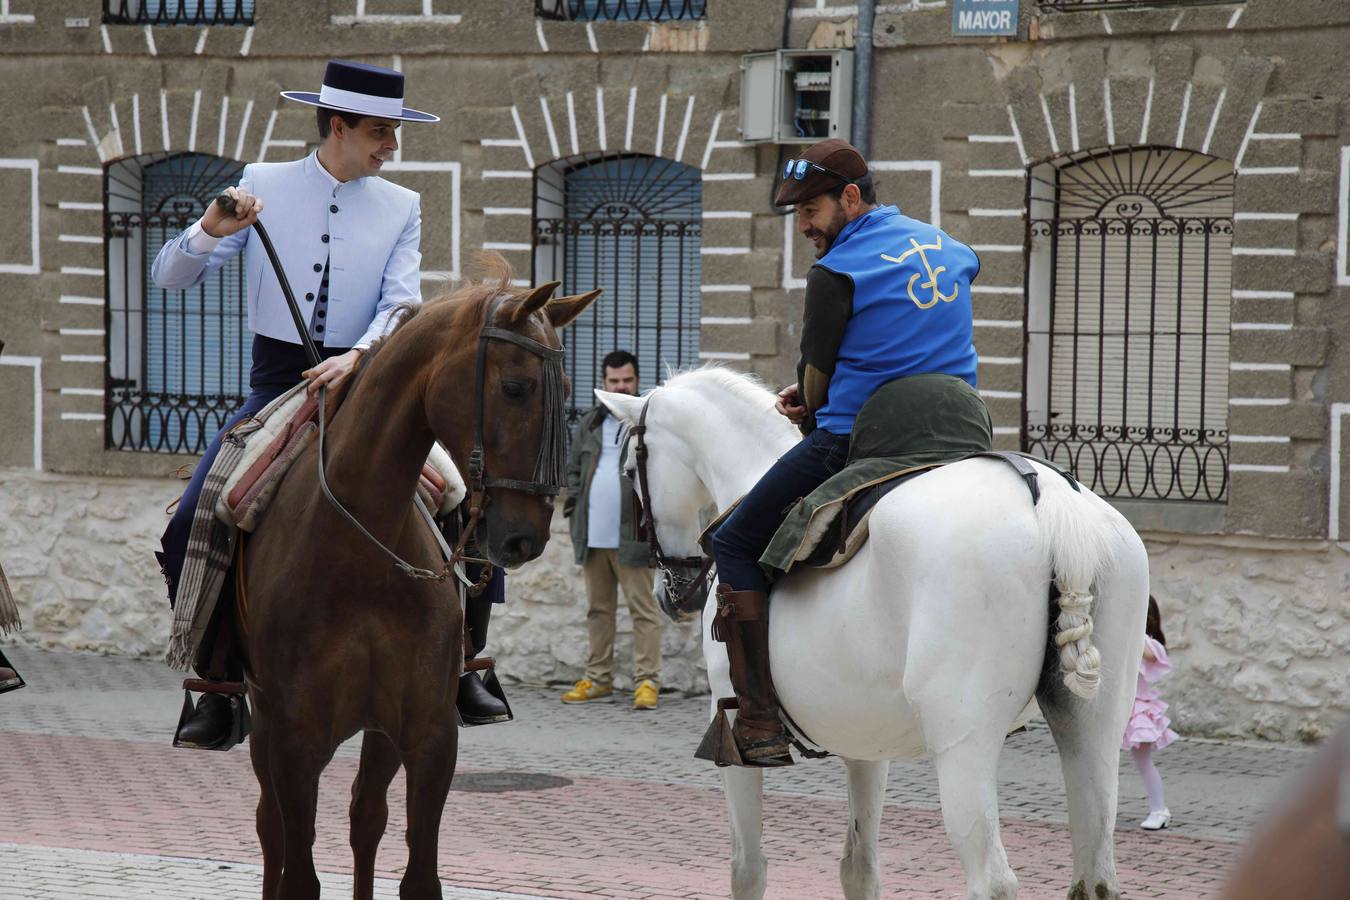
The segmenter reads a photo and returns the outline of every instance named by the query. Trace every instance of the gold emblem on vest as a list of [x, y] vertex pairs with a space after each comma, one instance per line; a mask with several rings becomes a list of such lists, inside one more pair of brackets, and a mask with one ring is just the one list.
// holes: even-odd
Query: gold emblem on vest
[[931, 290], [931, 294], [926, 303], [915, 294], [915, 282], [923, 277], [922, 273], [914, 273], [909, 280], [907, 290], [910, 298], [919, 309], [929, 309], [939, 302], [951, 302], [958, 296], [959, 290], [954, 284], [951, 295], [943, 294], [939, 289], [937, 276], [946, 270], [945, 266], [933, 266], [926, 255], [926, 251], [942, 252], [941, 233], [932, 244], [921, 244], [913, 237], [909, 238], [912, 247], [897, 257], [881, 254], [881, 258], [892, 263], [901, 264], [908, 258], [917, 253], [927, 274], [927, 280], [919, 284], [919, 288]]

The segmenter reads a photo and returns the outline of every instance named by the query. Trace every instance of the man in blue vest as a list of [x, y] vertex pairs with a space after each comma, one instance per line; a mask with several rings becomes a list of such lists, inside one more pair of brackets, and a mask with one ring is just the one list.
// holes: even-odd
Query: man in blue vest
[[815, 244], [818, 261], [808, 273], [797, 383], [780, 391], [776, 409], [802, 429], [806, 437], [777, 461], [713, 535], [719, 582], [719, 639], [727, 642], [733, 686], [740, 704], [733, 731], [743, 761], [755, 765], [780, 765], [792, 762], [770, 674], [768, 654], [768, 577], [758, 561], [790, 507], [844, 467], [855, 417], [864, 404], [884, 385], [914, 375], [944, 374], [937, 389], [970, 392], [976, 377], [970, 286], [980, 267], [975, 253], [934, 226], [902, 215], [895, 205], [878, 206], [873, 178], [863, 157], [846, 141], [831, 139], [813, 145], [786, 164], [776, 204], [794, 206], [798, 232]]
[[[199, 221], [164, 245], [153, 264], [152, 279], [161, 289], [191, 289], [245, 248], [249, 323], [253, 337], [249, 396], [210, 444], [193, 475], [162, 538], [161, 561], [172, 605], [176, 597], [195, 509], [206, 476], [229, 428], [307, 378], [313, 391], [323, 384], [333, 387], [353, 371], [364, 351], [391, 328], [394, 311], [402, 304], [420, 304], [420, 195], [378, 176], [399, 146], [396, 133], [402, 122], [437, 122], [439, 117], [403, 106], [403, 73], [362, 63], [330, 60], [320, 92], [286, 91], [281, 96], [315, 108], [320, 146], [303, 159], [281, 163], [255, 163], [245, 167], [238, 187], [228, 189], [236, 201], [235, 213], [226, 213], [213, 202]], [[228, 740], [232, 718], [225, 697], [206, 693], [178, 734], [180, 745], [210, 750]], [[253, 225], [262, 218], [322, 361], [309, 367], [293, 318]], [[468, 710], [465, 720], [502, 721], [509, 711], [469, 672], [460, 689], [461, 705], [492, 707]], [[486, 612], [470, 610], [469, 620], [486, 632]], [[478, 601], [487, 604], [502, 592], [499, 580]], [[231, 679], [240, 674], [235, 663]]]

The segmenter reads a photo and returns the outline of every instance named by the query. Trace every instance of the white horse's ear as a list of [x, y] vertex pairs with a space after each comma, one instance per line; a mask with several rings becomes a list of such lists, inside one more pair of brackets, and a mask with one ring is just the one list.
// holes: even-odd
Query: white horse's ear
[[629, 425], [635, 425], [640, 417], [644, 399], [624, 393], [611, 392], [595, 389], [594, 392], [598, 400], [602, 404], [621, 421]]

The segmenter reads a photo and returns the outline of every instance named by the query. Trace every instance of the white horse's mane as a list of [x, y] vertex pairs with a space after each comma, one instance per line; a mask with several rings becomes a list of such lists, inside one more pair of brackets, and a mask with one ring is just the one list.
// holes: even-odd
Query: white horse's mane
[[796, 429], [775, 410], [776, 395], [755, 375], [736, 371], [717, 364], [709, 364], [698, 368], [679, 371], [669, 377], [662, 387], [679, 390], [687, 390], [702, 394], [711, 393], [721, 397], [729, 397], [741, 407], [749, 407], [744, 417], [769, 433], [776, 435], [791, 432], [795, 437]]

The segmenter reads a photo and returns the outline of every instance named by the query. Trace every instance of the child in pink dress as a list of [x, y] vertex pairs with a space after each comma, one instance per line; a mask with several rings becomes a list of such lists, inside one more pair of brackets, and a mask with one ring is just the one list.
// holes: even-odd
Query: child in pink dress
[[1166, 713], [1168, 706], [1159, 696], [1153, 685], [1171, 670], [1165, 648], [1165, 637], [1161, 628], [1159, 607], [1150, 595], [1146, 624], [1146, 636], [1137, 684], [1136, 696], [1124, 735], [1123, 748], [1130, 750], [1136, 768], [1144, 782], [1150, 813], [1140, 826], [1146, 830], [1159, 830], [1167, 827], [1170, 821], [1170, 812], [1165, 805], [1162, 780], [1152, 760], [1152, 750], [1166, 747], [1179, 736], [1170, 728], [1170, 721]]

